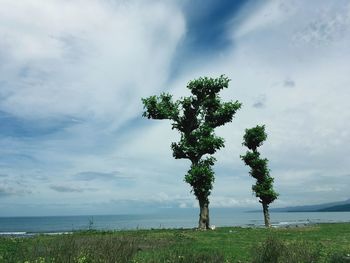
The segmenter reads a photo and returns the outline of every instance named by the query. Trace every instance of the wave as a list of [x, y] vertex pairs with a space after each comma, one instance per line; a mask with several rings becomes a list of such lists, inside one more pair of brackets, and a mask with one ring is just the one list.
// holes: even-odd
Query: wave
[[0, 236], [22, 236], [22, 235], [24, 236], [30, 234], [26, 232], [0, 232]]
[[0, 232], [0, 237], [2, 236], [9, 237], [7, 236], [14, 237], [28, 237], [38, 235], [51, 235], [49, 236], [58, 235], [71, 234], [74, 232]]

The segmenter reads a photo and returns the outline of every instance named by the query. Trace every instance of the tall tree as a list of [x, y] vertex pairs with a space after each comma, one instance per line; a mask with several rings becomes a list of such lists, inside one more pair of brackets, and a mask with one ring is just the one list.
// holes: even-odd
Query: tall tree
[[258, 125], [250, 129], [245, 129], [245, 134], [243, 138], [243, 145], [247, 147], [251, 151], [247, 151], [246, 154], [241, 156], [241, 159], [251, 168], [250, 175], [256, 179], [256, 184], [252, 186], [252, 190], [259, 199], [259, 201], [262, 205], [263, 209], [265, 225], [267, 227], [271, 227], [270, 221], [269, 206], [273, 201], [277, 199], [278, 195], [279, 194], [274, 191], [273, 186], [274, 178], [271, 177], [269, 172], [268, 165], [268, 160], [260, 158], [260, 154], [257, 150], [258, 146], [259, 148], [267, 138], [264, 125], [260, 126]]
[[234, 115], [241, 105], [238, 101], [222, 102], [219, 93], [222, 89], [228, 88], [229, 79], [223, 75], [218, 78], [200, 78], [189, 82], [187, 88], [191, 91], [192, 95], [188, 97], [184, 97], [177, 101], [173, 101], [172, 96], [164, 92], [159, 96], [153, 96], [142, 99], [144, 110], [143, 116], [152, 119], [167, 119], [172, 120], [172, 128], [177, 130], [181, 133], [180, 141], [171, 144], [174, 158], [179, 159], [185, 158], [191, 160], [191, 165], [190, 169], [185, 176], [184, 180], [192, 186], [192, 190], [199, 202], [200, 211], [198, 228], [203, 229], [208, 229], [210, 225], [209, 222], [209, 196], [213, 187], [214, 177], [214, 172], [212, 168], [216, 159], [211, 155], [224, 146], [224, 139], [215, 135], [214, 130], [218, 127], [232, 121]]

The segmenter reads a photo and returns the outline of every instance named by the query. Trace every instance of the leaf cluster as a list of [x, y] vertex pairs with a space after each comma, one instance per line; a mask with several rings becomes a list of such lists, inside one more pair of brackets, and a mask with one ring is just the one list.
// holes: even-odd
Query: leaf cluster
[[214, 172], [212, 168], [216, 159], [213, 157], [209, 157], [202, 160], [195, 164], [192, 164], [190, 169], [185, 176], [185, 182], [189, 183], [192, 187], [195, 195], [199, 200], [206, 200], [208, 203], [208, 196], [210, 195], [215, 178], [214, 176]]
[[159, 97], [155, 96], [151, 96], [147, 98], [142, 98], [142, 101], [146, 110], [144, 111], [142, 116], [147, 118], [150, 119], [172, 119], [178, 115], [178, 106], [177, 104], [172, 102], [172, 97], [171, 95], [166, 93], [162, 93]]
[[260, 126], [258, 124], [257, 126], [249, 129], [246, 129], [245, 132], [243, 139], [243, 145], [254, 151], [263, 144], [263, 142], [267, 139], [267, 135], [265, 131], [265, 127], [264, 125]]

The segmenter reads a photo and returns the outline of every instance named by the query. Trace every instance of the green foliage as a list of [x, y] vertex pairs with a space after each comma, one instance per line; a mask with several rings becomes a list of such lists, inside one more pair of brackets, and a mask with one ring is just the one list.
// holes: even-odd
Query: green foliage
[[190, 160], [192, 164], [190, 169], [185, 177], [185, 181], [191, 185], [195, 194], [198, 199], [203, 198], [207, 201], [209, 195], [214, 181], [214, 173], [211, 167], [214, 164], [215, 158], [201, 158], [207, 154], [211, 155], [224, 146], [224, 139], [214, 134], [215, 128], [223, 125], [228, 122], [232, 121], [234, 115], [241, 105], [238, 101], [232, 102], [222, 102], [218, 93], [223, 89], [228, 87], [229, 79], [223, 75], [218, 78], [200, 78], [189, 82], [187, 88], [191, 91], [192, 95], [188, 97], [184, 97], [176, 101], [172, 101], [172, 95], [162, 93], [159, 97], [153, 96], [142, 99], [144, 107], [143, 116], [148, 118], [157, 119], [167, 119], [172, 120], [172, 128], [177, 130], [181, 133], [180, 142], [173, 142], [171, 146], [174, 158], [179, 159], [185, 158]]
[[252, 262], [255, 263], [267, 263], [265, 262], [273, 263], [277, 263], [281, 257], [282, 255], [282, 250], [284, 249], [284, 245], [280, 240], [273, 237], [269, 237], [269, 238], [257, 246], [252, 249], [252, 258], [253, 258]]
[[250, 129], [246, 129], [245, 132], [245, 134], [243, 138], [244, 140], [243, 145], [247, 147], [251, 150], [256, 151], [257, 147], [260, 147], [267, 138], [267, 135], [265, 131], [265, 126], [263, 125], [261, 126], [257, 125], [257, 126]]
[[[311, 262], [307, 260], [317, 255], [315, 262], [322, 263], [328, 262], [337, 263], [350, 262], [350, 223], [339, 223], [337, 224], [322, 224], [305, 227], [273, 229], [232, 227], [217, 228], [213, 231], [200, 231], [189, 229], [168, 229], [117, 231], [113, 232], [89, 231], [74, 234], [50, 236], [36, 236], [29, 238], [0, 237], [0, 262], [8, 263], [37, 262], [46, 263], [107, 262], [140, 262], [230, 262], [251, 262], [270, 255], [275, 254], [281, 262]], [[283, 260], [283, 258], [289, 259], [298, 258], [300, 261]], [[272, 241], [268, 243], [272, 236]]]
[[[339, 223], [337, 224], [322, 224], [305, 227], [273, 229], [230, 227], [218, 228], [214, 231], [200, 231], [189, 229], [166, 229], [111, 232], [91, 231], [66, 235], [48, 236], [36, 236], [29, 238], [22, 238], [0, 237], [0, 262], [8, 263], [31, 262], [29, 263], [91, 262], [175, 262], [249, 262], [270, 256], [274, 254], [279, 258], [280, 262], [311, 262], [304, 259], [313, 258], [318, 259], [312, 262], [322, 263], [331, 262], [350, 262], [350, 223]], [[297, 258], [301, 259], [299, 261], [293, 260]], [[271, 240], [268, 244], [266, 240]]]
[[[153, 246], [154, 241], [148, 240], [147, 244], [141, 239], [136, 239], [136, 237], [131, 237], [120, 235], [107, 234], [103, 235], [87, 231], [87, 232], [79, 234], [60, 235], [51, 237], [47, 236], [39, 236], [32, 239], [20, 238], [12, 239], [13, 244], [10, 249], [0, 250], [0, 262], [13, 263], [21, 262], [34, 263], [58, 263], [62, 262], [73, 263], [93, 263], [116, 262], [129, 262], [138, 251], [144, 247]], [[0, 242], [5, 242], [7, 241], [4, 237]]]
[[247, 151], [246, 154], [241, 156], [241, 158], [247, 166], [251, 167], [250, 175], [257, 180], [255, 185], [252, 186], [252, 189], [255, 194], [260, 200], [260, 202], [268, 205], [274, 201], [278, 197], [278, 193], [274, 192], [273, 185], [274, 179], [270, 176], [268, 166], [268, 160], [260, 158], [260, 154], [257, 150], [257, 147], [261, 146], [267, 137], [264, 125], [260, 126], [258, 125], [250, 129], [246, 129], [245, 134], [243, 138], [244, 140], [243, 145], [247, 146], [251, 151]]
[[214, 164], [215, 158], [211, 157], [210, 157], [200, 161], [199, 162], [198, 164], [193, 164], [192, 163], [191, 168], [185, 176], [185, 181], [191, 185], [196, 196], [201, 200], [205, 200], [207, 201], [211, 191], [213, 182], [214, 182], [214, 172], [212, 169], [212, 165]]
[[224, 256], [220, 251], [216, 250], [212, 251], [204, 250], [195, 250], [190, 247], [177, 247], [173, 248], [163, 249], [162, 251], [154, 250], [146, 254], [141, 254], [132, 261], [134, 263], [142, 262], [143, 263], [165, 262], [168, 263], [221, 263], [225, 262]]
[[345, 252], [335, 252], [331, 254], [329, 259], [329, 263], [350, 263], [350, 247], [349, 250]]
[[178, 105], [173, 103], [172, 101], [172, 97], [171, 95], [166, 93], [162, 93], [159, 97], [153, 96], [150, 97], [142, 100], [144, 107], [148, 109], [146, 113], [145, 111], [143, 114], [144, 117], [155, 119], [171, 119], [175, 118], [178, 114]]
[[173, 153], [174, 158], [178, 159], [185, 158], [190, 159], [193, 163], [197, 163], [203, 155], [208, 154], [213, 154], [220, 148], [224, 147], [224, 142], [223, 138], [219, 137], [214, 134], [214, 129], [207, 126], [203, 125], [196, 129], [186, 136], [185, 134], [181, 134], [181, 140], [177, 143], [172, 143], [171, 146]]
[[252, 263], [296, 263], [303, 262], [308, 263], [319, 262], [321, 255], [321, 250], [319, 246], [313, 243], [303, 241], [301, 242], [286, 242], [275, 236], [271, 236], [252, 250]]

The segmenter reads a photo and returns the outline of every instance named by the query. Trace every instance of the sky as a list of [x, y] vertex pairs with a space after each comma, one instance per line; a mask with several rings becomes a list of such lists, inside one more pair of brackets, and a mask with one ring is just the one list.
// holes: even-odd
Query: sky
[[171, 122], [143, 119], [141, 98], [166, 92], [173, 94], [175, 98], [190, 95], [185, 85], [191, 80], [202, 76], [217, 77], [224, 74], [231, 79], [229, 87], [222, 92], [223, 101], [237, 100], [244, 104], [231, 123], [217, 129], [217, 134], [225, 138], [225, 147], [215, 154], [217, 161], [214, 168], [216, 175], [214, 187], [209, 201], [212, 208], [251, 209], [260, 205], [250, 189], [254, 181], [248, 174], [249, 170], [239, 158], [246, 150], [242, 145], [243, 130], [264, 123], [269, 137], [261, 149], [262, 155], [268, 159], [276, 191], [281, 194], [271, 207], [279, 207], [345, 200], [349, 198], [350, 172], [349, 152], [350, 146], [350, 2], [345, 0], [238, 1], [192, 0], [159, 1], [155, 0], [32, 0], [22, 1], [0, 0], [0, 216], [28, 216], [141, 213], [163, 208], [174, 209], [197, 208], [197, 203], [189, 185], [182, 181], [190, 165], [189, 160], [174, 160], [169, 144], [179, 139], [179, 134], [171, 128]]

